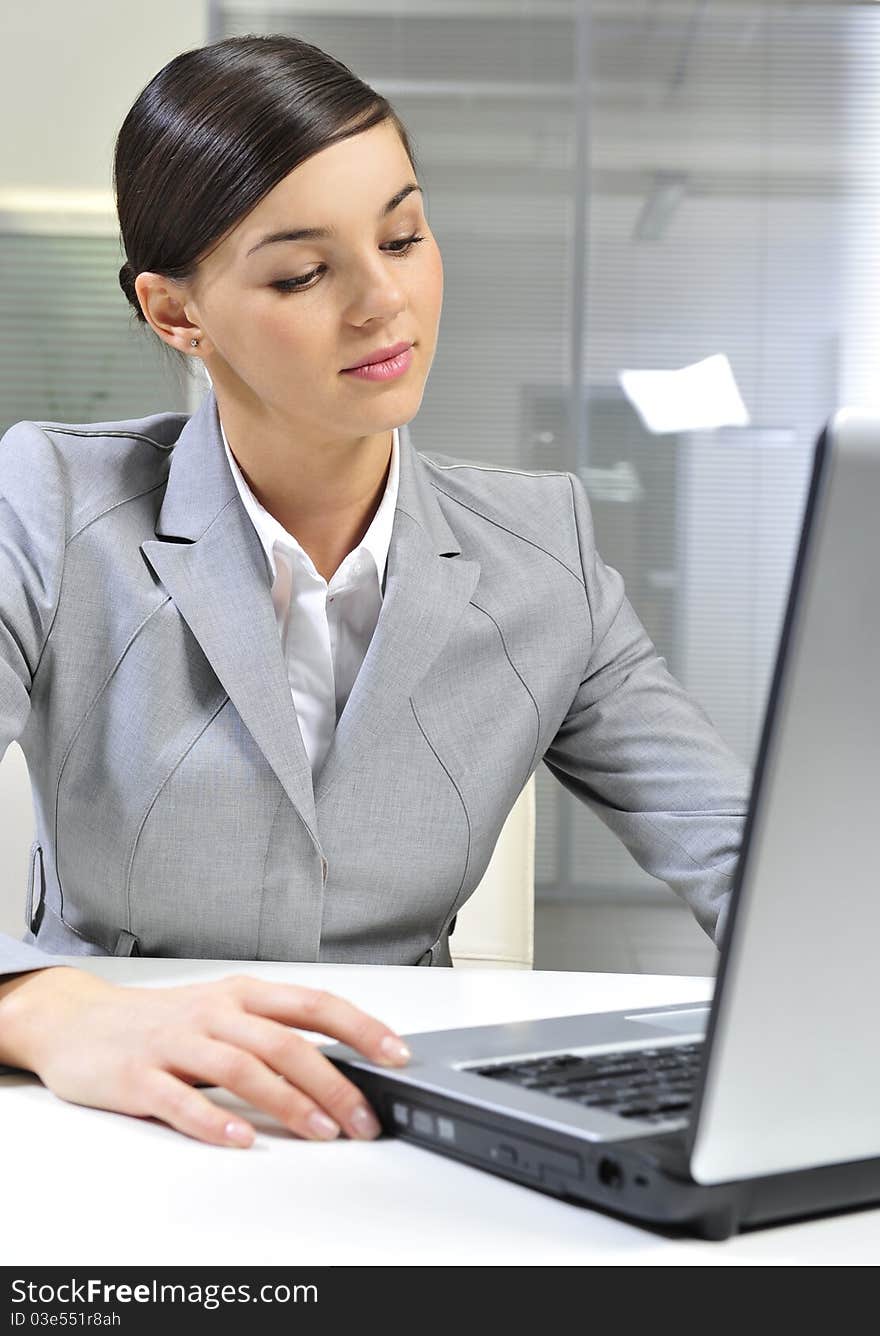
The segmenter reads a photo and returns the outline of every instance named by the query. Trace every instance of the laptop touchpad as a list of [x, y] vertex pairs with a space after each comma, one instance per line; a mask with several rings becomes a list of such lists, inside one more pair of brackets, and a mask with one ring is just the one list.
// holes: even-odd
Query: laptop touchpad
[[636, 1022], [641, 1026], [660, 1029], [682, 1034], [689, 1033], [704, 1033], [710, 1011], [708, 1005], [669, 1013], [658, 1012], [649, 1016], [629, 1015], [626, 1020]]

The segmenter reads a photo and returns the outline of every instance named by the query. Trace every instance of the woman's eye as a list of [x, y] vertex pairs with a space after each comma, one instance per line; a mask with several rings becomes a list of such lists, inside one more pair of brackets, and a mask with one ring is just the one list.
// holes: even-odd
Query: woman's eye
[[[282, 292], [288, 292], [297, 290], [311, 284], [311, 281], [319, 275], [323, 266], [319, 266], [316, 270], [297, 278], [281, 280], [271, 283], [270, 287]], [[421, 235], [414, 235], [389, 243], [383, 248], [396, 255], [408, 255], [413, 246], [426, 239]]]

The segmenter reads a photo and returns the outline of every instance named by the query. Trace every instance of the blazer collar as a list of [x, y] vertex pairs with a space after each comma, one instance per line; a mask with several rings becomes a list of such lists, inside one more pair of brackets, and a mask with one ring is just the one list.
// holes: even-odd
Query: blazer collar
[[[270, 581], [273, 586], [277, 575], [276, 544], [280, 543], [285, 551], [302, 559], [309, 560], [296, 539], [276, 518], [265, 509], [254, 494], [231, 450], [221, 420], [220, 427], [227, 461], [243, 503], [261, 541], [266, 557]], [[373, 560], [374, 569], [369, 578], [376, 578], [381, 591], [383, 585], [399, 483], [399, 429], [395, 427], [392, 434], [392, 448], [387, 480], [380, 502], [358, 549], [367, 552]]]
[[457, 540], [440, 507], [426, 464], [414, 449], [407, 424], [399, 428], [399, 485], [379, 620], [325, 760], [314, 783], [291, 694], [272, 597], [265, 552], [236, 487], [223, 447], [215, 394], [211, 388], [196, 412], [187, 420], [173, 448], [165, 494], [156, 525], [156, 538], [143, 541], [141, 550], [200, 645], [214, 671], [321, 852], [318, 813], [327, 792], [343, 777], [369, 764], [385, 734], [447, 642], [470, 599], [479, 578], [480, 563], [463, 557]]
[[[212, 388], [206, 394], [199, 408], [186, 422], [173, 449], [166, 491], [156, 526], [156, 536], [162, 538], [200, 540], [222, 509], [237, 496], [237, 489], [225, 455], [216, 398]], [[412, 444], [408, 424], [398, 428], [399, 452], [399, 476], [397, 510], [402, 509], [424, 529], [437, 555], [459, 555], [461, 549], [438, 504], [428, 475]]]

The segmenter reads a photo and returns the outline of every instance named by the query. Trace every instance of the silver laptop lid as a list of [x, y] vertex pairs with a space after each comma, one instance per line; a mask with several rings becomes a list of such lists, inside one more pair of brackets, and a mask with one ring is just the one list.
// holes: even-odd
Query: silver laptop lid
[[834, 417], [817, 446], [804, 521], [768, 704], [709, 1030], [711, 1054], [690, 1127], [692, 1175], [705, 1184], [880, 1155], [880, 1065], [877, 1061], [880, 935], [880, 414], [843, 410]]

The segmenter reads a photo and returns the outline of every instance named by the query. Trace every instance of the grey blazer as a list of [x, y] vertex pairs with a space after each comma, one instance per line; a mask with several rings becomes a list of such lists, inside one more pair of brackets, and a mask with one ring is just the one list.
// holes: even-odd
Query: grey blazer
[[505, 818], [540, 761], [621, 838], [642, 867], [683, 896], [706, 933], [720, 939], [752, 780], [701, 708], [671, 676], [625, 596], [622, 578], [596, 551], [588, 497], [576, 474], [499, 468], [415, 450], [407, 426], [400, 428], [400, 479], [380, 619], [325, 762], [314, 783], [286, 676], [266, 557], [227, 467], [213, 389], [192, 416], [173, 412], [97, 425], [19, 421], [0, 439], [0, 754], [17, 738], [28, 763], [36, 821], [22, 941], [0, 935], [0, 975], [52, 964], [57, 953], [450, 965], [448, 938], [456, 914], [484, 875]]

